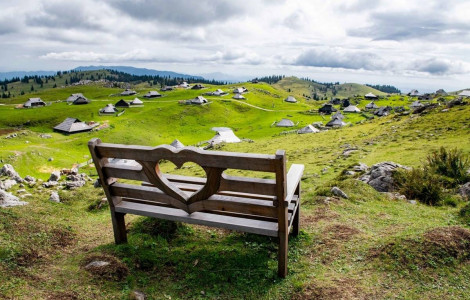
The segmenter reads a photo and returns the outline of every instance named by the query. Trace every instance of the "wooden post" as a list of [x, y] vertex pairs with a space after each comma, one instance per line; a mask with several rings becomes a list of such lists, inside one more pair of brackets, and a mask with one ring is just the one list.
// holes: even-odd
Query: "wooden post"
[[88, 146], [94, 163], [100, 179], [101, 184], [108, 200], [110, 206], [111, 216], [113, 227], [115, 242], [116, 244], [123, 243], [127, 242], [127, 236], [124, 217], [126, 213], [121, 213], [115, 212], [115, 204], [121, 201], [121, 197], [113, 197], [110, 191], [109, 186], [110, 183], [115, 182], [115, 179], [106, 177], [102, 170], [103, 166], [109, 161], [106, 157], [101, 157], [98, 152], [96, 148], [101, 143], [101, 139], [95, 138], [89, 141]]
[[127, 235], [125, 223], [125, 213], [121, 213], [115, 212], [114, 208], [113, 208], [109, 211], [111, 211], [111, 216], [113, 228], [115, 242], [116, 244], [127, 243]]
[[279, 240], [278, 259], [278, 276], [284, 279], [287, 275], [288, 246], [288, 208], [285, 201], [286, 199], [286, 165], [285, 150], [278, 150], [276, 153], [276, 194], [278, 201], [278, 236]]
[[298, 202], [297, 207], [295, 212], [295, 216], [293, 222], [293, 233], [292, 231], [293, 236], [298, 236], [300, 228], [300, 216], [301, 194], [301, 183], [300, 180], [296, 189], [295, 195], [299, 196], [298, 197]]

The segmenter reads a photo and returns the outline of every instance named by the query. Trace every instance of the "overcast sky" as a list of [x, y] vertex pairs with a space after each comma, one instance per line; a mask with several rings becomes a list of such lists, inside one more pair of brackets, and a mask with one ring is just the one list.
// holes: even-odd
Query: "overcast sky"
[[125, 65], [195, 74], [218, 72], [239, 76], [255, 76], [277, 74], [304, 76], [323, 81], [393, 84], [404, 90], [416, 87], [424, 91], [442, 88], [449, 90], [470, 88], [470, 1], [466, 0], [396, 0], [392, 1], [370, 0], [331, 1], [309, 0], [256, 0], [246, 1], [224, 0], [100, 0], [2, 0], [0, 14], [0, 71], [66, 70], [82, 65]]

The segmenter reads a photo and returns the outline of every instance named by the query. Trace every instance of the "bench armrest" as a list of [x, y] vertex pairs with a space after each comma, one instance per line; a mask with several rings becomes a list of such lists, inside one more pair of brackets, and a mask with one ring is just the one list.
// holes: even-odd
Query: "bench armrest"
[[290, 168], [287, 174], [287, 188], [286, 193], [285, 206], [288, 206], [292, 199], [300, 181], [302, 177], [304, 169], [304, 165], [298, 164], [293, 164]]

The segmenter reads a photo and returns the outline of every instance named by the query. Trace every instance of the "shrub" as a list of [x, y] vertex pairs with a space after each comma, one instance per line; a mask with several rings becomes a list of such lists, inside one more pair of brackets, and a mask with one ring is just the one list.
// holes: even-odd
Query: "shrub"
[[442, 190], [440, 177], [430, 171], [426, 168], [414, 168], [411, 170], [398, 170], [394, 172], [393, 176], [395, 184], [400, 193], [404, 195], [409, 199], [416, 199], [424, 204], [433, 205], [437, 205], [441, 204], [444, 195]]
[[461, 209], [459, 214], [465, 224], [470, 225], [470, 203], [469, 203]]
[[[455, 183], [464, 183], [468, 181], [470, 177], [467, 173], [467, 171], [470, 166], [470, 162], [468, 156], [463, 154], [461, 150], [456, 149], [446, 150], [443, 146], [440, 149], [428, 155], [427, 160], [427, 165], [431, 171], [435, 173], [455, 180]], [[453, 182], [448, 182], [451, 184]]]

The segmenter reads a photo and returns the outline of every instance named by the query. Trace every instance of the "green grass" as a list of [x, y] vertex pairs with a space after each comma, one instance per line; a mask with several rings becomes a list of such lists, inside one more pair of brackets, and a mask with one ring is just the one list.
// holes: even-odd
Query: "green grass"
[[[45, 91], [36, 94], [46, 100], [62, 99], [74, 92], [82, 92], [93, 101], [90, 105], [73, 106], [58, 102], [44, 108], [27, 110], [15, 109], [9, 104], [0, 107], [0, 128], [19, 127], [19, 137], [11, 139], [0, 138], [0, 158], [3, 163], [12, 163], [21, 176], [32, 175], [46, 180], [52, 170], [67, 168], [90, 159], [86, 143], [93, 137], [99, 137], [106, 142], [152, 145], [169, 143], [176, 137], [187, 145], [212, 138], [211, 126], [227, 126], [233, 128], [238, 136], [253, 139], [253, 143], [228, 144], [221, 150], [273, 154], [278, 149], [286, 149], [289, 163], [301, 163], [305, 165], [302, 187], [301, 235], [289, 241], [289, 276], [282, 280], [277, 277], [276, 243], [275, 239], [199, 226], [167, 224], [137, 216], [127, 216], [129, 244], [114, 245], [108, 207], [96, 208], [104, 195], [102, 189], [94, 189], [90, 183], [75, 191], [59, 191], [64, 203], [49, 202], [50, 191], [25, 188], [34, 195], [27, 199], [30, 205], [0, 210], [0, 298], [38, 299], [75, 297], [79, 299], [127, 299], [131, 290], [141, 290], [151, 299], [307, 299], [311, 298], [406, 299], [465, 299], [470, 297], [470, 266], [467, 261], [459, 261], [444, 253], [437, 259], [432, 258], [423, 267], [421, 251], [426, 232], [439, 227], [458, 226], [469, 229], [467, 199], [455, 200], [455, 206], [434, 207], [402, 201], [391, 200], [361, 182], [338, 176], [348, 167], [358, 162], [369, 164], [385, 161], [393, 161], [404, 165], [417, 167], [423, 164], [428, 154], [442, 146], [461, 149], [464, 154], [470, 154], [470, 106], [455, 107], [446, 112], [436, 109], [424, 115], [392, 116], [366, 121], [361, 114], [347, 115], [351, 125], [341, 129], [307, 135], [279, 135], [284, 129], [269, 126], [275, 121], [287, 116], [300, 126], [317, 121], [327, 122], [317, 114], [306, 113], [322, 104], [303, 100], [296, 104], [283, 103], [287, 91], [265, 84], [245, 84], [249, 91], [246, 102], [272, 111], [262, 110], [229, 100], [231, 95], [221, 98], [207, 97], [213, 103], [205, 106], [178, 105], [178, 100], [188, 99], [219, 87], [211, 86], [203, 91], [179, 90], [165, 93], [163, 98], [145, 101], [145, 107], [128, 109], [121, 117], [98, 116], [97, 110], [108, 103], [115, 103], [121, 97], [109, 96], [121, 90], [98, 87], [70, 87]], [[112, 255], [129, 267], [129, 275], [121, 281], [102, 279], [92, 276], [81, 267], [84, 260], [93, 255]], [[101, 131], [67, 136], [52, 132], [51, 128], [68, 116], [110, 123], [110, 128]], [[379, 105], [409, 105], [413, 99], [392, 96], [378, 100]], [[350, 196], [348, 200], [326, 199], [332, 186], [338, 186]], [[180, 171], [185, 174], [197, 173], [199, 169], [191, 166]], [[140, 95], [153, 88], [143, 85], [135, 87]], [[342, 154], [345, 149], [354, 147], [358, 149], [347, 157]], [[39, 133], [51, 133], [52, 139], [40, 139]], [[83, 172], [95, 175], [93, 168], [82, 168]], [[24, 98], [14, 98], [6, 102], [21, 103]], [[170, 164], [165, 164], [164, 170], [175, 172]], [[359, 108], [369, 102], [360, 100]], [[221, 88], [228, 91], [233, 84]]]

